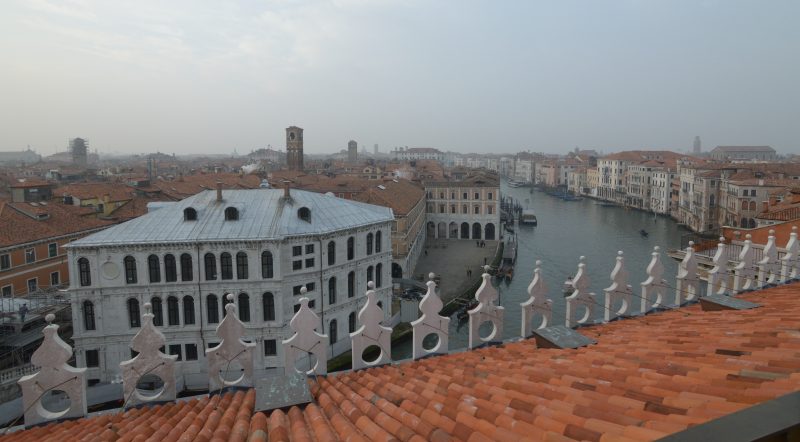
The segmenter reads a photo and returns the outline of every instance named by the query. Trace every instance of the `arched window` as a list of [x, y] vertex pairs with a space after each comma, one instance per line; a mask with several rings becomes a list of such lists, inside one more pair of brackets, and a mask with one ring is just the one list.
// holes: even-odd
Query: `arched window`
[[91, 284], [90, 264], [87, 258], [79, 258], [78, 262], [80, 286], [90, 286]]
[[233, 279], [233, 264], [232, 257], [229, 252], [224, 252], [220, 254], [221, 280], [229, 280]]
[[355, 295], [355, 273], [356, 272], [352, 271], [348, 273], [347, 281], [348, 289], [347, 287], [348, 293], [348, 298], [353, 298]]
[[167, 313], [168, 325], [172, 326], [175, 325], [180, 325], [179, 312], [179, 305], [178, 298], [170, 295], [167, 299]]
[[181, 276], [181, 281], [193, 281], [193, 274], [192, 259], [191, 255], [187, 253], [183, 253], [180, 258]]
[[757, 206], [756, 201], [751, 201], [749, 205], [749, 210], [751, 211], [755, 211]]
[[330, 344], [332, 345], [336, 343], [338, 339], [338, 327], [337, 320], [334, 319], [330, 321], [329, 326], [329, 334]]
[[262, 278], [268, 279], [273, 278], [274, 274], [273, 267], [273, 257], [271, 251], [263, 251], [261, 255], [261, 270]]
[[328, 282], [329, 304], [332, 305], [336, 303], [336, 279], [335, 277], [331, 277]]
[[380, 253], [382, 248], [382, 233], [380, 230], [375, 233], [375, 251], [376, 253]]
[[129, 324], [131, 328], [137, 328], [141, 326], [140, 319], [140, 314], [139, 303], [137, 299], [131, 298], [127, 302], [128, 313], [129, 319]]
[[378, 263], [375, 268], [375, 286], [377, 287], [381, 287], [382, 285], [382, 264]]
[[183, 297], [183, 307], [184, 325], [188, 325], [195, 324], [194, 300], [192, 296], [187, 295]]
[[275, 321], [275, 310], [274, 297], [271, 292], [265, 292], [262, 296], [263, 317], [264, 321]]
[[216, 267], [216, 259], [213, 253], [206, 253], [204, 256], [205, 278], [207, 280], [217, 280]]
[[206, 299], [207, 305], [207, 322], [210, 324], [219, 322], [219, 309], [218, 298], [213, 294], [209, 294]]
[[354, 258], [355, 241], [354, 237], [350, 237], [347, 241], [347, 259], [349, 260], [353, 260]]
[[248, 274], [248, 257], [246, 253], [241, 251], [236, 254], [236, 263], [237, 279], [248, 279], [249, 275]]
[[155, 283], [160, 282], [161, 277], [160, 274], [160, 264], [158, 256], [154, 255], [150, 255], [148, 258], [148, 267], [149, 279], [150, 283]]
[[165, 282], [173, 282], [177, 281], [177, 274], [176, 261], [174, 255], [170, 254], [164, 255], [165, 277]]
[[366, 237], [366, 254], [370, 256], [373, 252], [373, 233], [368, 233]]
[[126, 281], [127, 284], [133, 284], [137, 283], [137, 274], [136, 261], [133, 256], [126, 256], [124, 259], [124, 266]]
[[197, 220], [197, 211], [193, 208], [189, 207], [185, 209], [184, 208], [183, 214], [184, 212], [184, 220], [187, 221], [193, 221]]
[[245, 293], [240, 293], [238, 296], [238, 305], [239, 319], [243, 322], [250, 322], [250, 312], [249, 295]]
[[479, 214], [480, 212], [480, 206], [476, 205], [474, 207], [474, 214]]
[[162, 303], [161, 298], [157, 297], [151, 297], [151, 303], [153, 318], [153, 325], [158, 326], [163, 326], [163, 316]]
[[227, 207], [225, 210], [225, 220], [231, 221], [234, 220], [238, 220], [239, 218], [239, 214], [238, 210], [234, 207]]
[[348, 327], [349, 333], [351, 333], [355, 332], [356, 328], [356, 314], [355, 312], [351, 312], [348, 317]]
[[298, 217], [302, 220], [310, 223], [311, 221], [311, 213], [309, 208], [305, 207], [301, 207], [298, 211]]
[[336, 256], [336, 245], [335, 241], [329, 241], [328, 246], [327, 244], [328, 264], [330, 266], [335, 265]]
[[83, 302], [84, 329], [87, 331], [96, 330], [95, 316], [93, 303], [87, 300]]
[[366, 280], [368, 284], [369, 280], [374, 282], [373, 276], [374, 278], [374, 270], [373, 266], [369, 266], [367, 269], [366, 276]]

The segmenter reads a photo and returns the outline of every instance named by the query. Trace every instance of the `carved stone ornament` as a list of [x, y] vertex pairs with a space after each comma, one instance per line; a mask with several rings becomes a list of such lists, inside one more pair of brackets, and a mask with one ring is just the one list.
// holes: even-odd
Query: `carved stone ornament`
[[[257, 344], [243, 341], [245, 327], [238, 317], [233, 294], [229, 293], [225, 296], [228, 302], [225, 306], [226, 312], [225, 317], [216, 328], [217, 336], [221, 339], [218, 345], [205, 351], [208, 359], [209, 391], [213, 392], [229, 386], [248, 387], [253, 387], [253, 352]], [[242, 373], [235, 379], [230, 380], [226, 377], [234, 360], [241, 366]]]
[[[468, 311], [469, 317], [469, 334], [468, 347], [471, 349], [486, 343], [496, 342], [500, 341], [503, 329], [504, 308], [495, 304], [499, 297], [499, 294], [496, 289], [491, 283], [491, 276], [488, 272], [489, 266], [485, 266], [482, 276], [482, 282], [475, 294], [475, 299], [479, 302], [476, 307]], [[479, 329], [481, 324], [488, 321], [492, 323], [492, 331], [485, 337], [480, 336]]]
[[552, 322], [552, 300], [546, 297], [547, 293], [547, 288], [541, 274], [541, 260], [536, 260], [533, 278], [527, 289], [529, 297], [525, 302], [520, 303], [521, 311], [521, 336], [524, 338], [531, 337], [533, 330], [533, 325], [532, 323], [534, 316], [538, 315], [542, 318], [540, 324], [535, 328], [540, 329], [547, 327]]
[[[122, 372], [124, 406], [129, 407], [153, 401], [171, 401], [176, 399], [175, 362], [178, 355], [166, 355], [159, 350], [165, 345], [166, 339], [162, 332], [155, 327], [152, 321], [154, 316], [151, 312], [151, 304], [145, 302], [141, 328], [131, 341], [131, 348], [139, 354], [119, 364]], [[156, 376], [163, 382], [163, 387], [152, 395], [136, 388], [142, 377], [149, 374]]]
[[743, 247], [738, 258], [739, 263], [734, 267], [734, 277], [733, 290], [734, 294], [755, 289], [755, 278], [756, 274], [755, 270], [754, 253], [752, 246], [751, 235], [747, 234]]
[[689, 240], [689, 244], [685, 251], [684, 259], [680, 262], [676, 278], [676, 290], [675, 305], [681, 306], [684, 302], [695, 301], [700, 298], [700, 281], [697, 273], [698, 269], [698, 264], [694, 249], [694, 242]]
[[[350, 334], [352, 349], [352, 368], [356, 370], [391, 363], [391, 339], [392, 329], [381, 325], [384, 315], [382, 308], [377, 303], [373, 280], [369, 281], [365, 304], [358, 313], [358, 320], [363, 325]], [[370, 345], [375, 345], [380, 349], [380, 353], [375, 359], [368, 361], [364, 359], [363, 353]]]
[[[299, 299], [300, 308], [290, 321], [290, 328], [294, 333], [292, 337], [282, 341], [285, 359], [285, 375], [290, 376], [297, 372], [304, 373], [308, 375], [327, 375], [328, 336], [315, 331], [320, 325], [320, 319], [308, 305], [309, 299], [303, 296]], [[296, 366], [299, 357], [307, 361], [310, 354], [315, 357], [314, 365], [307, 370], [298, 370]], [[304, 285], [301, 289], [301, 295], [305, 295], [307, 291]]]
[[[605, 294], [604, 313], [604, 320], [607, 322], [618, 317], [629, 315], [631, 308], [632, 288], [628, 283], [628, 273], [625, 268], [623, 252], [619, 250], [616, 258], [616, 262], [610, 276], [612, 283], [609, 287], [604, 289]], [[615, 310], [614, 305], [620, 301], [620, 307]]]
[[[578, 269], [575, 277], [572, 282], [574, 290], [572, 294], [566, 298], [566, 318], [565, 323], [566, 327], [571, 328], [578, 325], [589, 323], [594, 316], [596, 303], [596, 294], [589, 291], [590, 280], [586, 271], [585, 257], [581, 256], [579, 259]], [[583, 316], [577, 317], [581, 307], [585, 310]]]
[[720, 237], [716, 253], [713, 258], [714, 267], [708, 272], [708, 295], [722, 295], [728, 293], [730, 282], [730, 273], [728, 269], [728, 261], [726, 253], [725, 237]]
[[651, 255], [651, 260], [646, 269], [648, 277], [645, 281], [641, 283], [642, 290], [641, 301], [641, 313], [645, 314], [651, 310], [662, 306], [664, 302], [666, 294], [666, 282], [663, 278], [664, 272], [664, 267], [660, 257], [660, 247], [655, 246]]
[[[444, 305], [436, 292], [436, 284], [433, 280], [435, 275], [430, 272], [427, 284], [427, 292], [418, 305], [422, 315], [416, 320], [411, 322], [413, 337], [412, 356], [414, 360], [433, 354], [443, 354], [447, 353], [449, 346], [449, 328], [450, 318], [438, 315]], [[431, 334], [436, 335], [437, 339], [436, 345], [431, 348], [425, 348], [423, 344], [426, 336]]]
[[782, 267], [781, 274], [782, 282], [788, 282], [799, 277], [800, 277], [800, 243], [798, 240], [797, 226], [793, 226], [789, 241], [786, 246], [786, 252], [782, 259]]
[[[86, 385], [85, 374], [86, 368], [76, 368], [67, 364], [73, 353], [73, 349], [58, 336], [58, 325], [52, 323], [55, 318], [54, 314], [48, 314], [45, 319], [49, 324], [43, 328], [44, 339], [41, 345], [33, 354], [31, 360], [32, 365], [40, 367], [39, 371], [31, 375], [24, 376], [17, 381], [22, 391], [23, 406], [25, 423], [28, 427], [56, 419], [73, 418], [81, 417], [87, 415]], [[70, 401], [69, 407], [61, 411], [51, 411], [45, 408], [42, 402], [43, 396], [50, 391], [63, 391]]]
[[758, 263], [758, 281], [759, 287], [763, 287], [768, 284], [774, 284], [778, 282], [781, 266], [777, 256], [778, 251], [775, 242], [775, 231], [770, 229], [767, 243], [764, 248], [762, 258]]

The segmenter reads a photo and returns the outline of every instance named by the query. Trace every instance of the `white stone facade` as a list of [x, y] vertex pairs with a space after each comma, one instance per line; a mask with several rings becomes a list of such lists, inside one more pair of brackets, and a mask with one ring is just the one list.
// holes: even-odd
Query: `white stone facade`
[[495, 180], [491, 182], [462, 181], [446, 182], [436, 182], [424, 183], [427, 194], [427, 216], [428, 220], [426, 230], [428, 238], [447, 239], [495, 240], [499, 239], [500, 230], [499, 183]]
[[[328, 354], [335, 356], [351, 348], [348, 333], [357, 328], [356, 314], [364, 303], [368, 279], [376, 282], [376, 298], [385, 306], [388, 319], [391, 294], [391, 211], [380, 208], [389, 214], [378, 216], [381, 220], [321, 234], [302, 234], [260, 239], [202, 239], [152, 243], [148, 242], [92, 244], [92, 235], [69, 246], [70, 272], [72, 276], [71, 296], [77, 366], [86, 368], [89, 381], [111, 381], [119, 372], [119, 363], [131, 357], [130, 342], [141, 326], [140, 316], [146, 302], [153, 305], [154, 323], [167, 339], [165, 353], [178, 355], [178, 387], [205, 388], [208, 383], [206, 349], [219, 343], [215, 330], [225, 315], [225, 294], [233, 293], [239, 315], [246, 328], [245, 337], [256, 344], [254, 361], [257, 375], [271, 368], [283, 370], [282, 340], [292, 336], [287, 324], [298, 308], [301, 288], [305, 286], [314, 312], [321, 318], [322, 332], [330, 337]], [[158, 216], [173, 215], [181, 218], [181, 207], [157, 209]], [[315, 198], [333, 198], [333, 204], [371, 206], [314, 193]], [[232, 192], [282, 192], [278, 190], [231, 191]], [[89, 278], [80, 278], [88, 266]], [[135, 278], [133, 274], [131, 262], [135, 262]], [[241, 220], [232, 222], [248, 222], [244, 215]], [[202, 214], [196, 222], [204, 222]], [[128, 223], [114, 228], [124, 229]]]

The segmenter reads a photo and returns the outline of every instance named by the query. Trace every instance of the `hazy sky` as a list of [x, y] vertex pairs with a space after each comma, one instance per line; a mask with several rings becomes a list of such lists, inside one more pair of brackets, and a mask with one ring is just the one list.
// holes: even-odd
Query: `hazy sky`
[[343, 149], [349, 139], [387, 151], [396, 146], [429, 146], [463, 152], [565, 151], [576, 146], [611, 151], [634, 148], [690, 149], [694, 136], [701, 135], [705, 150], [721, 144], [770, 144], [780, 152], [800, 152], [800, 0], [745, 0], [536, 1], [342, 0], [328, 1], [92, 1], [6, 0], [0, 14], [0, 150], [19, 150], [28, 145], [46, 155], [66, 148], [68, 137], [85, 137], [101, 152], [222, 153], [264, 147], [285, 147], [285, 126], [298, 125], [305, 129], [305, 151], [313, 153]]

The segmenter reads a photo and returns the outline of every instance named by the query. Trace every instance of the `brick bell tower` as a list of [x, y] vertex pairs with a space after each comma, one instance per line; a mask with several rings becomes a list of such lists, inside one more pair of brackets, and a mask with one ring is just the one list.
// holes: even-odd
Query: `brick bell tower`
[[286, 129], [287, 163], [289, 170], [295, 170], [302, 171], [304, 170], [303, 157], [303, 129], [296, 126], [291, 126]]

